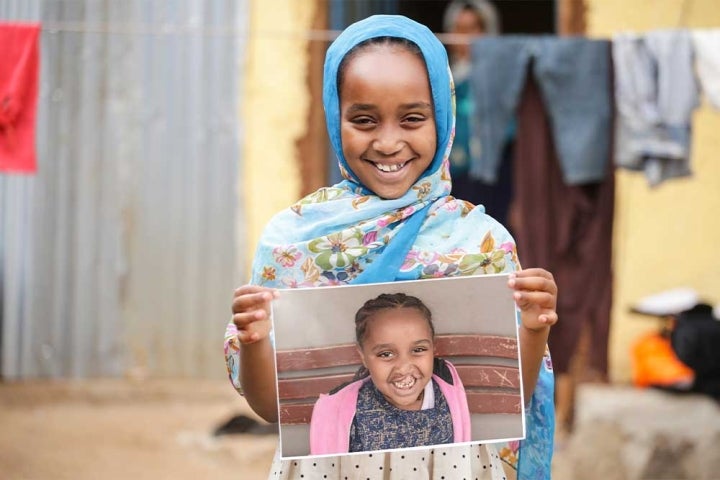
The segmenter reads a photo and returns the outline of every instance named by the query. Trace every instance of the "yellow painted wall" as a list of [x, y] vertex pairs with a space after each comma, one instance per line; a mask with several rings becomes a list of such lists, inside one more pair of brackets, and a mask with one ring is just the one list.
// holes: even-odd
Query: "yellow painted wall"
[[[641, 297], [679, 286], [692, 287], [711, 303], [720, 302], [720, 113], [704, 104], [694, 115], [692, 155], [693, 178], [670, 180], [653, 189], [649, 188], [642, 174], [618, 170], [616, 174], [617, 186], [615, 219], [614, 264], [615, 278], [613, 319], [610, 352], [611, 379], [622, 382], [630, 380], [631, 368], [629, 353], [633, 342], [643, 333], [658, 327], [654, 321], [627, 312], [630, 306]], [[613, 33], [627, 31], [641, 32], [655, 29], [680, 27], [697, 28], [720, 28], [720, 7], [717, 0], [587, 0], [588, 35], [609, 38]]]
[[306, 35], [311, 26], [315, 5], [315, 0], [250, 0], [250, 27], [244, 84], [242, 116], [244, 125], [242, 174], [239, 180], [245, 215], [238, 234], [246, 244], [244, 281], [248, 278], [252, 259], [259, 236], [272, 215], [288, 206], [299, 198], [300, 182], [295, 142], [305, 134], [310, 99], [306, 80], [308, 60]]

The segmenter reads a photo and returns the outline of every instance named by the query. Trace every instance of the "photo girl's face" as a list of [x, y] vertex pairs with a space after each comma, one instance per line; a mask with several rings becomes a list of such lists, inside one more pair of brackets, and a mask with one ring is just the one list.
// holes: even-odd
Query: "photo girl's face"
[[429, 80], [423, 60], [403, 47], [396, 45], [372, 45], [363, 49], [351, 58], [345, 68], [340, 89], [341, 137], [343, 154], [351, 170], [366, 187], [384, 199], [395, 199], [404, 195], [430, 165], [435, 154], [437, 136]]
[[434, 350], [433, 335], [428, 321], [418, 309], [402, 307], [381, 310], [375, 313], [368, 320], [367, 329], [359, 349], [363, 364], [368, 370], [375, 386], [393, 406], [406, 410], [420, 410], [422, 403], [422, 394], [433, 373]]

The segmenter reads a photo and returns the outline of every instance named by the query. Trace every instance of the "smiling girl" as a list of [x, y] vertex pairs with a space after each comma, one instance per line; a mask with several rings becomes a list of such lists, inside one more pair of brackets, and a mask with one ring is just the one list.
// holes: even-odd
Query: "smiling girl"
[[551, 274], [540, 268], [520, 269], [513, 239], [504, 227], [485, 213], [484, 208], [449, 196], [451, 186], [448, 158], [454, 134], [454, 92], [445, 48], [430, 30], [406, 17], [384, 15], [367, 18], [348, 27], [330, 46], [325, 59], [323, 97], [328, 133], [345, 181], [319, 190], [273, 217], [262, 235], [254, 261], [251, 284], [236, 289], [232, 305], [233, 319], [227, 328], [225, 350], [231, 380], [259, 416], [276, 423], [278, 411], [270, 312], [271, 302], [283, 288], [369, 283], [491, 273], [510, 273], [508, 287], [512, 289], [519, 314], [519, 338], [523, 391], [528, 403], [526, 410], [527, 439], [520, 443], [452, 446], [389, 453], [315, 458], [307, 461], [282, 461], [276, 456], [270, 478], [295, 479], [493, 478], [510, 479], [517, 475], [524, 480], [549, 478], [554, 424], [552, 368], [546, 345], [550, 327], [556, 322], [557, 286]]
[[319, 398], [314, 407], [310, 430], [310, 442], [311, 454], [329, 454], [415, 447], [470, 441], [470, 416], [465, 392], [461, 381], [453, 365], [434, 356], [434, 331], [431, 312], [418, 298], [401, 293], [381, 295], [365, 303], [355, 315], [356, 339], [363, 366], [353, 382]]

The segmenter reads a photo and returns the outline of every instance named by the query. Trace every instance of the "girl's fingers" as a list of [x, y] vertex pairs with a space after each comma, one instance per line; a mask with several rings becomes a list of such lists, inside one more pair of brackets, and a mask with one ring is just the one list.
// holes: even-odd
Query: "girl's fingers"
[[544, 269], [540, 268], [528, 268], [528, 269], [516, 271], [510, 274], [510, 278], [519, 281], [533, 280], [538, 281], [546, 281], [553, 284], [555, 283], [552, 273]]
[[527, 268], [529, 269], [519, 270], [513, 273], [512, 275], [519, 278], [528, 277], [543, 277], [550, 280], [553, 280], [553, 276], [552, 273], [542, 268]]
[[523, 322], [523, 326], [528, 329], [537, 331], [550, 327], [554, 326], [557, 322], [558, 318], [555, 312], [551, 311], [545, 311], [537, 316], [534, 320], [526, 321]]
[[233, 300], [232, 307], [232, 311], [235, 313], [239, 313], [259, 309], [265, 309], [269, 307], [269, 302], [277, 297], [277, 293], [268, 289], [262, 289], [264, 290], [251, 293], [249, 292], [243, 292], [237, 293]]
[[549, 311], [546, 313], [544, 313], [538, 316], [538, 320], [544, 325], [551, 326], [557, 323], [558, 319], [558, 314], [554, 311]]
[[554, 294], [542, 291], [515, 291], [513, 294], [514, 299], [520, 308], [523, 309], [529, 306], [536, 305], [542, 308], [554, 309], [556, 305], [556, 299]]
[[255, 310], [247, 312], [233, 314], [233, 323], [240, 329], [241, 329], [254, 322], [266, 319], [268, 314], [263, 310]]
[[238, 314], [234, 316], [234, 322], [238, 329], [237, 336], [241, 344], [249, 344], [257, 342], [268, 337], [270, 329], [269, 321], [257, 321], [259, 317], [266, 318], [265, 312], [261, 311], [254, 311], [256, 312], [245, 314]]
[[234, 290], [234, 297], [236, 297], [251, 294], [255, 294], [265, 292], [269, 292], [273, 298], [277, 298], [279, 293], [277, 289], [270, 288], [256, 285], [244, 285]]
[[254, 285], [243, 285], [234, 291], [232, 306], [233, 315], [232, 320], [238, 330], [237, 337], [242, 344], [251, 344], [259, 341], [263, 338], [267, 337], [269, 329], [270, 303], [273, 299], [278, 298], [278, 291], [270, 288]]
[[260, 334], [256, 332], [244, 331], [239, 331], [237, 335], [239, 340], [243, 344], [249, 344], [257, 342], [260, 338]]
[[512, 273], [507, 284], [514, 290], [513, 296], [518, 307], [524, 312], [537, 312], [531, 314], [527, 321], [523, 320], [524, 325], [528, 328], [535, 329], [541, 329], [555, 325], [559, 321], [555, 310], [557, 302], [557, 285], [551, 273], [541, 268], [532, 268]]
[[247, 284], [239, 287], [235, 289], [234, 294], [237, 295], [249, 294], [256, 293], [264, 291], [272, 291], [272, 289], [258, 285]]
[[512, 288], [519, 291], [523, 290], [530, 291], [539, 291], [548, 292], [553, 294], [557, 293], [557, 286], [552, 277], [540, 276], [529, 276], [523, 277], [511, 275], [507, 284]]

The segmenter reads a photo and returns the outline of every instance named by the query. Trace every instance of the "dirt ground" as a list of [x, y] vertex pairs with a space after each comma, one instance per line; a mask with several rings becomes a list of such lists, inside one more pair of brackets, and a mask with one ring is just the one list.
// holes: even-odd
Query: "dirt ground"
[[226, 381], [159, 381], [96, 380], [77, 382], [36, 382], [0, 383], [0, 477], [4, 480], [74, 480], [157, 479], [193, 480], [210, 478], [214, 480], [237, 479], [247, 480], [266, 479], [277, 441], [276, 435], [233, 435], [216, 437], [212, 435], [215, 428], [236, 414], [252, 415], [244, 400], [235, 393]]
[[[201, 479], [266, 480], [277, 441], [276, 434], [255, 435], [243, 434], [214, 437], [213, 430], [235, 415], [243, 414], [257, 419], [245, 402], [225, 381], [161, 380], [93, 380], [75, 381], [0, 382], [0, 479], [5, 480], [163, 480], [196, 480]], [[568, 469], [562, 462], [562, 452], [555, 455], [554, 480], [569, 480]]]

